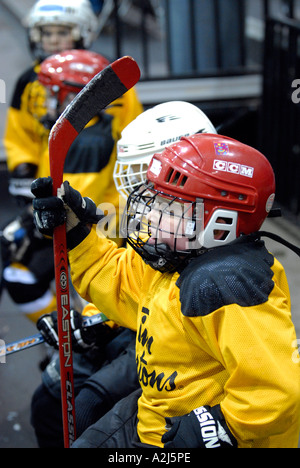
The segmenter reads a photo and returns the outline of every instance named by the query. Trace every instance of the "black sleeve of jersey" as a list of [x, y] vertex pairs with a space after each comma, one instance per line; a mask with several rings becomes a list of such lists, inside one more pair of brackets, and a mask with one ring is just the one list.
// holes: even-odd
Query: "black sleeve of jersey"
[[12, 98], [11, 104], [11, 108], [12, 107], [16, 109], [20, 109], [21, 105], [21, 98], [27, 84], [36, 80], [37, 78], [37, 74], [34, 70], [34, 66], [32, 66], [24, 72], [19, 78], [16, 84]]
[[85, 128], [75, 140], [69, 150], [65, 161], [64, 172], [73, 174], [78, 173], [95, 173], [99, 172], [106, 167], [110, 160], [114, 145], [114, 140], [112, 136], [112, 116], [102, 113], [97, 123], [89, 127]]
[[243, 307], [249, 307], [260, 304], [265, 303], [274, 287], [272, 266], [274, 262], [274, 258], [266, 249], [263, 241], [255, 241], [247, 236], [243, 237], [225, 246], [210, 250], [192, 261], [181, 274], [176, 284], [180, 289], [180, 298], [182, 314], [189, 317], [205, 316], [226, 305], [237, 304]]

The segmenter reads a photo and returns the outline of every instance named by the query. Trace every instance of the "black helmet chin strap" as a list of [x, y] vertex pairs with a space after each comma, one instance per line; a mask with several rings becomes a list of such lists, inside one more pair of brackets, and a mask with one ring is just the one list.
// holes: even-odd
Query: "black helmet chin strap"
[[[265, 231], [258, 231], [251, 234], [249, 235], [257, 239], [263, 237], [267, 237], [285, 246], [291, 250], [295, 253], [300, 257], [300, 248], [282, 238], [281, 236]], [[280, 217], [282, 216], [281, 209], [279, 208], [272, 208], [268, 216], [268, 218], [273, 218]]]
[[279, 243], [280, 243], [290, 249], [294, 252], [300, 257], [300, 248], [289, 242], [284, 239], [278, 235], [265, 231], [258, 231], [253, 233], [249, 236], [256, 238], [254, 239], [259, 239], [262, 237], [267, 237]]

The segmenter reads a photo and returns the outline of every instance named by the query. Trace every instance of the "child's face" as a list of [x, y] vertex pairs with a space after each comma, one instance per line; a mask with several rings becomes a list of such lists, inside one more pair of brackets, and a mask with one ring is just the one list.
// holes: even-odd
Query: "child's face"
[[[197, 249], [201, 248], [199, 237], [204, 228], [204, 207], [203, 203], [197, 203], [196, 207], [197, 216], [193, 215], [192, 203], [188, 203], [174, 202], [170, 203], [161, 197], [157, 197], [153, 207], [146, 217], [149, 224], [149, 229], [150, 237], [148, 241], [149, 244], [167, 244], [172, 250], [181, 251]], [[224, 236], [225, 231], [221, 230], [214, 230], [214, 239], [219, 240]], [[226, 224], [225, 220], [218, 218], [217, 221], [220, 224]]]
[[172, 202], [171, 206], [167, 201], [157, 197], [153, 207], [147, 217], [151, 236], [148, 242], [160, 244], [163, 243], [169, 246], [173, 250], [187, 250], [190, 246], [190, 236], [194, 237], [195, 233], [194, 228], [195, 223], [192, 220], [192, 205], [187, 205], [177, 202]]
[[45, 53], [50, 55], [62, 52], [66, 50], [74, 49], [75, 45], [72, 36], [72, 29], [69, 27], [61, 25], [49, 25], [42, 27], [41, 35], [41, 46]]

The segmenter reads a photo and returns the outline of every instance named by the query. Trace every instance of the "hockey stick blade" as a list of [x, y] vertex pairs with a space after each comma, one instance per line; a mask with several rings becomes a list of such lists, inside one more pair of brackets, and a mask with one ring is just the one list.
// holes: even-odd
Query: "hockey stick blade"
[[[41, 333], [36, 334], [23, 339], [16, 341], [4, 346], [0, 346], [0, 357], [7, 356], [33, 347], [41, 344], [45, 341]], [[108, 320], [102, 312], [98, 314], [90, 317], [83, 317], [83, 327], [89, 327], [97, 324], [106, 322]]]
[[[63, 181], [63, 174], [64, 164], [69, 148], [75, 139], [93, 117], [136, 84], [140, 76], [140, 70], [133, 58], [126, 56], [114, 62], [99, 73], [87, 84], [70, 104], [62, 114], [52, 129], [49, 138], [50, 174], [53, 180], [53, 195], [59, 195], [59, 190]], [[53, 238], [56, 292], [57, 298], [58, 326], [59, 348], [61, 380], [62, 405], [64, 440], [65, 447], [69, 448], [76, 437], [75, 406], [73, 374], [72, 347], [70, 333], [70, 309], [66, 231], [65, 225], [55, 228]]]

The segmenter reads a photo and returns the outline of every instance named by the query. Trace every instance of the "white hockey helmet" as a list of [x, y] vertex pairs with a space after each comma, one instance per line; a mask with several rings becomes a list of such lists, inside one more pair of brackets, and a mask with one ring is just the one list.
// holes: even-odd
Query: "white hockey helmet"
[[146, 175], [148, 167], [153, 155], [163, 151], [167, 146], [180, 140], [182, 136], [189, 136], [196, 133], [217, 133], [216, 129], [206, 115], [196, 106], [190, 103], [182, 101], [173, 101], [160, 104], [142, 113], [123, 130], [121, 137], [117, 144], [117, 159], [114, 170], [114, 179], [116, 187], [119, 193], [126, 199], [135, 188], [146, 180]]
[[93, 11], [90, 0], [38, 0], [34, 5], [25, 19], [23, 24], [28, 28], [30, 47], [34, 52], [41, 40], [41, 33], [40, 28], [49, 25], [64, 25], [72, 28], [72, 34], [74, 42], [78, 44], [78, 48], [82, 48], [89, 49], [95, 37], [97, 29], [97, 18]]

